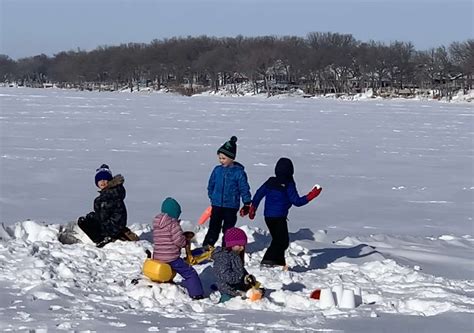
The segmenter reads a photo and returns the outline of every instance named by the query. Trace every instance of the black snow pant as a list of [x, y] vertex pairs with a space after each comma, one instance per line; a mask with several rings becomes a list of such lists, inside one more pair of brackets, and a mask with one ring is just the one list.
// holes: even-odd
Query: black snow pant
[[[95, 217], [90, 217], [89, 215], [83, 218], [79, 218], [78, 223], [79, 226], [94, 243], [98, 243], [102, 242], [105, 238], [103, 235], [103, 231], [100, 223]], [[119, 239], [123, 241], [138, 241], [139, 237], [127, 227], [124, 227], [119, 234], [111, 238], [111, 242], [116, 240]]]
[[94, 243], [98, 243], [102, 241], [104, 238], [102, 234], [101, 226], [99, 221], [96, 218], [92, 217], [88, 214], [85, 218], [81, 218], [77, 221], [79, 226], [87, 235]]
[[265, 217], [265, 221], [271, 235], [272, 239], [271, 243], [264, 256], [261, 263], [268, 265], [279, 265], [283, 266], [286, 265], [285, 254], [286, 249], [289, 247], [289, 238], [287, 218], [286, 216], [282, 217]]
[[[237, 221], [237, 217], [238, 209], [215, 206], [212, 206], [212, 211], [209, 223], [209, 229], [207, 233], [203, 242], [203, 246], [209, 245], [214, 246], [218, 239], [221, 231], [221, 229], [224, 234], [226, 230], [235, 226]], [[222, 241], [222, 246], [225, 247], [224, 239]]]

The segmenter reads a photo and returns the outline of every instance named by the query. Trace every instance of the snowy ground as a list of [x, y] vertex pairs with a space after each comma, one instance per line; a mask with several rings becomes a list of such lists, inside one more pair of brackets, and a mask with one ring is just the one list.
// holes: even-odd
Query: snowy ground
[[[473, 113], [471, 105], [397, 100], [339, 101], [322, 99], [241, 97], [182, 97], [160, 94], [101, 93], [1, 88], [0, 93], [0, 167], [0, 254], [0, 331], [197, 331], [259, 331], [436, 332], [471, 332], [473, 328], [474, 297], [473, 232]], [[268, 297], [258, 304], [238, 299], [216, 306], [208, 299], [191, 303], [180, 286], [165, 284], [159, 285], [143, 280], [136, 286], [130, 281], [139, 276], [146, 249], [150, 249], [150, 223], [164, 197], [173, 196], [182, 204], [185, 228], [197, 231], [197, 245], [203, 239], [206, 229], [197, 229], [194, 222], [208, 203], [205, 190], [209, 174], [216, 162], [215, 151], [232, 135], [238, 135], [238, 160], [245, 165], [253, 192], [272, 173], [275, 162], [282, 156], [293, 158], [296, 170], [295, 179], [301, 193], [306, 193], [315, 182], [324, 186], [323, 194], [306, 207], [292, 209], [289, 216], [292, 242], [288, 255], [289, 272], [260, 268], [258, 264], [269, 241], [260, 211], [255, 221], [239, 220], [250, 236], [248, 268], [269, 290]], [[125, 175], [130, 226], [142, 237], [138, 243], [115, 243], [99, 249], [86, 245], [62, 245], [55, 240], [59, 224], [73, 220], [90, 210], [96, 193], [93, 182], [94, 169], [104, 162], [108, 163], [114, 172]], [[308, 298], [311, 290], [342, 285], [347, 289], [362, 290], [356, 309], [321, 309], [319, 301]], [[210, 263], [196, 267], [206, 288], [213, 282]]]

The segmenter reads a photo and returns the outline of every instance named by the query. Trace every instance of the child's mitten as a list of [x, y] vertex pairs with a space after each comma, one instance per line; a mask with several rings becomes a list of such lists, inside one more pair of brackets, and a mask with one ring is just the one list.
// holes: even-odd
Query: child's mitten
[[321, 193], [322, 189], [319, 185], [315, 185], [311, 191], [306, 195], [308, 202], [312, 200], [318, 196]]
[[256, 207], [252, 205], [250, 205], [249, 210], [249, 217], [252, 221], [255, 217], [256, 213]]
[[250, 203], [245, 203], [243, 207], [240, 210], [240, 216], [243, 217], [249, 214], [250, 208]]
[[252, 286], [254, 286], [256, 283], [256, 279], [253, 275], [249, 274], [250, 275], [246, 275], [244, 279], [245, 284]]

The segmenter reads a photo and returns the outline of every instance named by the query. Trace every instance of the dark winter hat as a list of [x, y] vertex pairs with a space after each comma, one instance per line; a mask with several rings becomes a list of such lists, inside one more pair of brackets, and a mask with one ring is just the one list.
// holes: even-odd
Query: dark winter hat
[[98, 182], [101, 180], [105, 180], [109, 181], [112, 180], [113, 177], [108, 165], [104, 164], [103, 164], [99, 167], [101, 168], [96, 169], [95, 180], [95, 185], [98, 186]]
[[237, 150], [236, 141], [237, 143], [237, 138], [236, 136], [232, 136], [229, 141], [228, 141], [221, 146], [218, 150], [217, 152], [218, 154], [221, 153], [228, 157], [232, 159], [235, 159]]
[[245, 246], [247, 243], [247, 237], [245, 233], [242, 229], [234, 227], [233, 227], [225, 231], [224, 238], [225, 246], [228, 247], [232, 247], [236, 245]]
[[167, 197], [163, 202], [161, 208], [161, 212], [166, 214], [171, 217], [174, 218], [178, 219], [181, 213], [181, 208], [178, 202], [174, 199], [170, 197]]
[[283, 157], [278, 160], [278, 161], [275, 167], [275, 174], [277, 179], [284, 182], [289, 181], [293, 179], [294, 169], [294, 167], [292, 161], [288, 158]]

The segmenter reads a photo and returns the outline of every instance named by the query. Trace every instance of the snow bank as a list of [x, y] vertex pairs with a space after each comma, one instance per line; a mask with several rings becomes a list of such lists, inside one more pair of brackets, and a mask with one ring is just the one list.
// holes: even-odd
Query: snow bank
[[[267, 290], [266, 296], [262, 301], [254, 303], [236, 298], [226, 303], [216, 305], [209, 298], [199, 301], [190, 301], [178, 277], [174, 279], [177, 284], [160, 284], [151, 282], [141, 274], [141, 266], [146, 256], [145, 249], [152, 250], [152, 244], [148, 241], [150, 225], [131, 225], [132, 229], [141, 235], [142, 240], [135, 242], [117, 242], [109, 244], [101, 249], [85, 244], [64, 245], [56, 241], [59, 225], [46, 226], [30, 220], [12, 225], [13, 236], [0, 240], [0, 284], [10, 281], [18, 299], [25, 298], [32, 304], [39, 302], [48, 306], [54, 315], [45, 322], [66, 329], [79, 329], [91, 320], [105, 320], [110, 330], [116, 327], [127, 327], [127, 322], [118, 318], [125, 315], [142, 316], [147, 313], [164, 318], [179, 318], [193, 323], [182, 327], [235, 328], [241, 327], [237, 319], [230, 319], [228, 311], [278, 313], [281, 320], [266, 325], [267, 329], [292, 331], [296, 328], [303, 329], [307, 325], [315, 325], [329, 319], [352, 317], [376, 317], [388, 312], [416, 316], [432, 316], [447, 312], [474, 313], [474, 302], [471, 296], [474, 291], [474, 280], [455, 280], [426, 274], [410, 266], [398, 264], [395, 260], [386, 258], [375, 246], [369, 246], [353, 238], [345, 238], [335, 244], [315, 242], [315, 238], [324, 240], [327, 233], [323, 231], [300, 230], [292, 235], [292, 242], [288, 252], [289, 272], [278, 268], [261, 268], [259, 264], [270, 239], [266, 231], [246, 226], [242, 227], [250, 237], [246, 262], [248, 271], [256, 276]], [[354, 291], [357, 308], [345, 309], [335, 306], [325, 309], [320, 308], [319, 301], [308, 297], [314, 289], [331, 288], [335, 286]], [[208, 296], [211, 292], [210, 286], [214, 281], [211, 263], [196, 266]], [[18, 328], [18, 319], [11, 318], [0, 325], [0, 330], [7, 327]], [[45, 323], [33, 313], [23, 312], [38, 328], [38, 323]], [[196, 241], [203, 240], [207, 227], [198, 227]], [[142, 324], [153, 331], [157, 326], [151, 322]], [[379, 238], [379, 244], [390, 243], [390, 238]], [[451, 241], [443, 234], [437, 241], [442, 242]], [[299, 321], [290, 320], [295, 316], [306, 319]]]
[[470, 102], [474, 101], [474, 90], [470, 89], [466, 94], [461, 90], [455, 95], [453, 96], [452, 101], [455, 102]]

